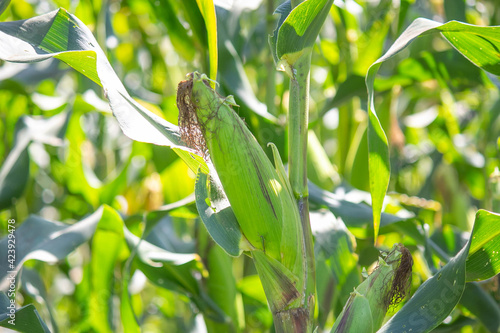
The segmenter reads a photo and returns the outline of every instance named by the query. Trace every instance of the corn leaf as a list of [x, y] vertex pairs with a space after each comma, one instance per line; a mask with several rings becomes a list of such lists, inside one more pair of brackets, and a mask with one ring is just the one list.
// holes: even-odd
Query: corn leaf
[[8, 208], [12, 203], [12, 200], [20, 197], [23, 193], [26, 185], [28, 181], [30, 161], [28, 151], [28, 147], [31, 142], [39, 142], [57, 146], [62, 145], [62, 137], [68, 118], [68, 113], [63, 113], [46, 119], [37, 119], [27, 116], [20, 118], [16, 126], [15, 141], [12, 149], [0, 169], [0, 209]]
[[8, 6], [10, 4], [10, 0], [1, 0], [0, 3], [0, 14], [2, 14]]
[[233, 22], [238, 19], [238, 12], [229, 12], [217, 6], [217, 14], [219, 18], [217, 21], [218, 33], [217, 37], [219, 54], [219, 81], [228, 93], [234, 95], [235, 99], [240, 107], [240, 116], [245, 117], [241, 112], [245, 112], [245, 108], [250, 111], [249, 115], [257, 115], [258, 120], [262, 120], [261, 125], [270, 123], [274, 124], [278, 123], [277, 117], [268, 112], [266, 105], [258, 100], [253, 90], [249, 79], [243, 67], [243, 62], [234, 45], [236, 38], [231, 35], [234, 28]]
[[212, 0], [196, 0], [201, 13], [204, 19], [207, 31], [208, 43], [209, 54], [210, 72], [210, 79], [214, 81], [211, 82], [212, 88], [216, 89], [215, 88], [215, 82], [214, 82], [217, 78], [218, 52], [217, 45], [217, 28], [215, 8]]
[[128, 288], [130, 280], [130, 273], [129, 271], [130, 267], [126, 266], [127, 270], [124, 274], [122, 281], [122, 289], [120, 299], [120, 307], [121, 319], [123, 327], [125, 333], [141, 333], [140, 327], [137, 321], [136, 316], [133, 310], [132, 301], [129, 292]]
[[500, 222], [500, 215], [498, 214], [480, 210], [476, 216], [476, 220], [480, 219], [481, 223], [476, 223], [467, 260], [467, 281], [480, 281], [488, 279], [494, 276], [500, 272], [500, 231], [498, 227]]
[[292, 10], [291, 6], [291, 2], [292, 1], [288, 0], [284, 2], [279, 6], [278, 6], [274, 13], [279, 15], [279, 16], [276, 28], [273, 32], [273, 34], [269, 36], [269, 44], [271, 48], [274, 61], [277, 66], [280, 60], [277, 51], [277, 43], [279, 31], [282, 25]]
[[10, 304], [9, 298], [4, 293], [0, 293], [0, 305], [1, 309], [0, 316], [0, 327], [4, 327], [13, 330], [21, 332], [30, 333], [49, 333], [50, 331], [46, 325], [41, 318], [38, 312], [33, 304], [30, 304], [17, 309], [16, 308], [15, 315], [15, 325], [10, 324], [11, 317], [8, 316], [10, 313], [7, 308]]
[[356, 244], [354, 237], [348, 230], [342, 220], [336, 218], [330, 211], [322, 211], [318, 212], [311, 212], [311, 226], [315, 240], [315, 246], [316, 260], [328, 261], [327, 263], [331, 270], [338, 288], [342, 288], [348, 276], [352, 271], [357, 269], [357, 257], [354, 253]]
[[[290, 12], [279, 28], [277, 37], [275, 50], [277, 59], [281, 60], [286, 57], [288, 65], [293, 65], [296, 59], [307, 50], [312, 47], [327, 16], [333, 3], [333, 0], [308, 0], [301, 3]], [[283, 13], [286, 13], [286, 7], [283, 7]]]
[[[133, 140], [178, 148], [176, 152], [186, 161], [192, 159], [192, 151], [181, 142], [177, 127], [142, 106], [131, 98], [109, 63], [104, 53], [88, 28], [75, 16], [61, 8], [52, 12], [26, 20], [0, 23], [0, 59], [12, 62], [32, 62], [55, 58], [63, 61], [98, 84], [102, 86], [123, 132]], [[208, 17], [215, 25], [215, 16]], [[198, 169], [193, 166], [194, 172]]]
[[[90, 216], [76, 223], [70, 225], [59, 222], [54, 222], [48, 221], [38, 216], [32, 215], [19, 226], [16, 230], [16, 263], [14, 268], [10, 268], [7, 262], [7, 236], [0, 240], [0, 259], [1, 267], [9, 267], [9, 270], [18, 271], [26, 260], [34, 259], [54, 264], [68, 255], [79, 246], [90, 239], [94, 232], [96, 227], [103, 215], [103, 208], [100, 208]], [[0, 290], [7, 284], [7, 269], [0, 271]]]
[[24, 267], [22, 272], [21, 281], [21, 287], [24, 293], [29, 295], [47, 310], [45, 313], [48, 313], [50, 317], [50, 322], [51, 328], [53, 332], [58, 332], [59, 330], [55, 319], [55, 315], [51, 300], [48, 294], [42, 277], [39, 272], [34, 269]]
[[194, 276], [193, 272], [201, 272], [202, 270], [200, 257], [196, 254], [192, 253], [173, 253], [151, 243], [136, 236], [126, 229], [124, 229], [125, 238], [129, 248], [135, 254], [133, 263], [144, 273], [151, 283], [155, 284], [156, 286], [188, 295], [190, 299], [198, 308], [203, 313], [216, 321], [225, 321], [225, 315], [223, 312], [200, 287], [198, 279]]
[[[344, 195], [329, 192], [321, 189], [310, 181], [308, 185], [310, 200], [315, 203], [326, 207], [336, 216], [341, 218], [348, 227], [365, 228], [370, 225], [373, 214], [372, 208], [365, 204], [351, 201]], [[402, 222], [408, 218], [399, 217], [394, 215], [383, 213], [381, 218], [382, 222], [382, 226], [387, 226], [397, 222]]]
[[92, 327], [101, 332], [113, 332], [111, 325], [115, 308], [111, 306], [114, 293], [112, 282], [114, 279], [114, 269], [121, 249], [125, 246], [123, 229], [124, 225], [122, 220], [118, 213], [110, 207], [104, 205], [103, 210], [102, 217], [98, 224], [92, 240], [92, 257], [90, 263], [90, 276], [89, 317]]
[[456, 49], [470, 61], [481, 68], [496, 75], [500, 75], [500, 59], [498, 50], [500, 45], [500, 27], [480, 27], [453, 21], [443, 24], [430, 20], [419, 18], [412, 23], [399, 37], [384, 55], [371, 65], [366, 76], [366, 83], [368, 91], [368, 111], [369, 115], [368, 136], [370, 189], [372, 197], [374, 229], [375, 238], [377, 237], [380, 225], [380, 218], [384, 197], [388, 187], [390, 175], [389, 152], [387, 139], [376, 113], [374, 99], [374, 84], [376, 75], [382, 63], [398, 53], [411, 43], [414, 39], [423, 34], [440, 32]]
[[207, 292], [210, 297], [226, 315], [225, 323], [218, 323], [214, 321], [206, 321], [208, 331], [219, 332], [225, 331], [238, 332], [239, 327], [238, 322], [238, 310], [236, 304], [236, 300], [237, 294], [235, 277], [233, 275], [233, 261], [231, 257], [227, 255], [221, 247], [215, 246], [212, 243], [208, 246], [207, 261], [210, 268], [209, 276], [206, 281]]
[[167, 29], [169, 37], [176, 51], [185, 59], [189, 61], [193, 61], [196, 51], [193, 38], [189, 36], [188, 31], [182, 24], [180, 18], [181, 10], [176, 9], [172, 4], [172, 0], [161, 0], [158, 2], [151, 0], [150, 1], [151, 6], [153, 6], [159, 20], [164, 23]]
[[497, 333], [500, 329], [500, 306], [496, 300], [477, 283], [472, 282], [467, 284], [459, 304], [464, 306], [481, 321], [486, 328], [492, 333]]
[[230, 256], [239, 256], [242, 251], [239, 245], [242, 237], [239, 225], [228, 201], [220, 185], [218, 185], [214, 179], [201, 171], [199, 171], [197, 177], [195, 188], [196, 203], [197, 209], [203, 222], [209, 233], [216, 243], [224, 249]]

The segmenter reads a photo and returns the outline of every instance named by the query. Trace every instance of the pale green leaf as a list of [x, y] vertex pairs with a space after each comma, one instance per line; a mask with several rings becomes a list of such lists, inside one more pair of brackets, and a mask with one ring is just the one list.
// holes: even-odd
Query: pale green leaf
[[441, 32], [446, 39], [463, 55], [477, 66], [496, 75], [500, 74], [500, 55], [498, 51], [500, 44], [500, 27], [480, 27], [453, 21], [443, 24], [430, 20], [419, 18], [412, 23], [399, 37], [384, 55], [371, 65], [366, 76], [366, 83], [368, 90], [368, 109], [369, 117], [368, 136], [370, 189], [372, 197], [374, 229], [375, 238], [377, 237], [380, 224], [380, 214], [382, 210], [383, 201], [389, 182], [390, 175], [389, 152], [387, 138], [381, 126], [375, 110], [374, 95], [374, 83], [377, 72], [383, 62], [397, 54], [407, 46], [416, 38], [423, 34]]
[[98, 224], [92, 240], [92, 257], [90, 263], [90, 272], [89, 319], [94, 329], [103, 332], [113, 332], [111, 325], [113, 316], [112, 315], [115, 310], [112, 306], [113, 290], [114, 270], [119, 253], [121, 249], [125, 244], [123, 231], [124, 225], [122, 219], [116, 211], [108, 206], [104, 206], [101, 219]]
[[217, 39], [217, 29], [215, 8], [212, 0], [196, 0], [201, 13], [202, 13], [204, 19], [207, 32], [209, 53], [210, 73], [211, 85], [215, 90], [215, 81], [217, 78], [217, 66], [218, 62]]

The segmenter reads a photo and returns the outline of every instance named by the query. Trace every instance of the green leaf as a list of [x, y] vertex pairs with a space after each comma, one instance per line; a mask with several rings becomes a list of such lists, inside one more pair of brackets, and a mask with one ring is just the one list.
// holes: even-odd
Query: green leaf
[[0, 14], [2, 14], [6, 9], [10, 3], [10, 0], [1, 0], [0, 3]]
[[381, 126], [375, 110], [374, 95], [374, 85], [375, 77], [382, 63], [398, 53], [411, 43], [414, 39], [423, 34], [440, 32], [456, 49], [470, 61], [481, 68], [496, 75], [500, 75], [500, 54], [498, 50], [500, 46], [500, 27], [480, 27], [453, 21], [443, 24], [430, 20], [419, 18], [414, 21], [399, 37], [384, 55], [371, 65], [366, 76], [366, 83], [368, 91], [368, 111], [369, 115], [368, 136], [370, 189], [372, 197], [374, 229], [375, 239], [377, 236], [380, 223], [380, 214], [382, 210], [383, 200], [388, 187], [390, 175], [389, 152], [387, 138]]
[[239, 12], [227, 12], [218, 7], [218, 13], [224, 13], [219, 16], [217, 23], [218, 27], [218, 36], [217, 36], [219, 55], [219, 81], [227, 92], [234, 95], [235, 98], [240, 106], [240, 113], [243, 109], [248, 108], [253, 113], [266, 122], [274, 124], [278, 123], [277, 117], [268, 112], [265, 104], [259, 101], [253, 92], [251, 84], [243, 66], [243, 62], [234, 45], [235, 39], [231, 34], [234, 21], [240, 19]]
[[374, 238], [376, 243], [380, 226], [380, 215], [382, 211], [384, 198], [389, 184], [390, 176], [390, 169], [388, 143], [387, 138], [373, 107], [369, 107], [368, 141], [369, 155], [369, 176], [370, 190], [372, 198]]
[[128, 288], [130, 280], [130, 268], [127, 264], [124, 272], [124, 276], [122, 280], [122, 290], [120, 300], [120, 308], [121, 320], [123, 328], [125, 333], [140, 333], [141, 331], [134, 312], [131, 299]]
[[44, 307], [50, 316], [50, 320], [52, 331], [57, 332], [58, 328], [55, 318], [55, 314], [49, 297], [48, 296], [44, 282], [39, 272], [34, 269], [24, 267], [22, 273], [20, 281], [23, 292], [29, 295], [40, 304]]
[[467, 281], [480, 281], [488, 279], [494, 276], [500, 272], [500, 215], [486, 211], [480, 210], [476, 215], [476, 222], [474, 228], [473, 235], [467, 260]]
[[267, 301], [265, 293], [263, 288], [262, 283], [258, 275], [248, 275], [239, 280], [237, 284], [238, 289], [243, 295], [259, 302], [262, 304], [267, 306]]
[[215, 89], [215, 81], [217, 78], [218, 52], [217, 49], [217, 29], [215, 9], [213, 2], [213, 0], [196, 0], [201, 13], [204, 19], [207, 32], [209, 53], [210, 73], [209, 77], [212, 81], [211, 84], [213, 89]]
[[13, 203], [12, 201], [21, 197], [28, 182], [29, 176], [30, 161], [28, 151], [29, 140], [22, 139], [21, 141], [17, 141], [13, 149], [9, 153], [0, 170], [0, 210], [10, 207]]
[[276, 55], [279, 60], [286, 60], [286, 66], [292, 66], [299, 57], [307, 51], [311, 49], [328, 14], [333, 3], [333, 0], [308, 0], [301, 3], [292, 10], [280, 27], [278, 32], [276, 44]]
[[[32, 215], [19, 226], [16, 230], [16, 259], [15, 268], [9, 270], [18, 272], [20, 268], [26, 260], [34, 259], [54, 264], [65, 257], [79, 246], [91, 238], [96, 227], [103, 214], [103, 208], [100, 208], [90, 216], [78, 222], [71, 225], [59, 222], [48, 221], [38, 216]], [[0, 259], [1, 267], [9, 267], [7, 261], [7, 242], [8, 238], [4, 237], [0, 242]], [[7, 269], [0, 271], [0, 289], [7, 284]]]
[[[486, 243], [492, 242], [498, 245], [500, 241], [498, 232], [494, 233], [493, 237], [487, 234], [493, 224], [500, 225], [500, 216], [480, 209], [476, 215], [474, 227], [468, 242], [457, 255], [450, 259], [448, 263], [432, 277], [423, 283], [417, 290], [413, 296], [378, 332], [383, 333], [412, 329], [417, 332], [429, 332], [443, 321], [455, 307], [461, 298], [466, 286], [466, 279], [475, 271], [476, 263], [488, 263], [488, 259], [483, 257], [474, 257], [474, 253], [480, 248], [483, 253], [481, 246]], [[489, 251], [496, 252], [498, 248], [488, 248]], [[500, 273], [500, 268], [496, 267], [496, 274]], [[473, 262], [472, 271], [468, 269]]]
[[[206, 281], [207, 292], [210, 297], [227, 316], [225, 323], [219, 323], [210, 321], [206, 321], [207, 327], [211, 326], [212, 332], [219, 332], [224, 331], [237, 332], [239, 327], [238, 322], [238, 316], [236, 303], [237, 291], [235, 278], [233, 274], [233, 261], [231, 257], [227, 255], [221, 247], [217, 246], [210, 242], [208, 246], [206, 258], [208, 265], [210, 268], [209, 275]], [[208, 234], [205, 235], [209, 238]]]
[[[317, 186], [310, 182], [308, 184], [310, 200], [314, 203], [325, 206], [336, 216], [341, 218], [348, 227], [366, 228], [371, 223], [373, 212], [372, 208], [366, 204], [354, 202], [347, 199], [345, 195], [336, 194], [321, 189]], [[387, 226], [394, 223], [407, 220], [407, 218], [400, 217], [390, 214], [382, 213], [381, 222], [381, 226]]]
[[320, 211], [318, 212], [311, 212], [311, 226], [315, 240], [315, 254], [316, 260], [328, 261], [330, 267], [338, 289], [340, 289], [346, 281], [347, 276], [351, 273], [351, 271], [357, 269], [357, 258], [354, 254], [355, 246], [355, 241], [354, 236], [350, 233], [341, 219], [337, 219], [330, 211]]
[[177, 53], [179, 53], [185, 60], [192, 61], [196, 52], [193, 41], [188, 34], [188, 32], [179, 19], [180, 10], [177, 9], [171, 4], [172, 0], [160, 0], [159, 5], [155, 0], [150, 0], [151, 6], [153, 7], [158, 19], [165, 24], [168, 32], [168, 36]]
[[[151, 212], [146, 215], [146, 225], [144, 231], [144, 238], [147, 238], [158, 223], [161, 222], [164, 218], [168, 217], [169, 213], [176, 209], [190, 205], [195, 202], [195, 198], [194, 194], [192, 194], [178, 201], [159, 207], [159, 209], [155, 211]], [[171, 235], [168, 235], [169, 239], [163, 241], [169, 242], [170, 240], [175, 241], [175, 234]], [[175, 232], [172, 225], [170, 226], [173, 233]], [[174, 250], [172, 249], [167, 249], [168, 250]]]
[[238, 256], [241, 254], [240, 243], [242, 236], [238, 222], [224, 193], [221, 186], [211, 177], [199, 170], [195, 186], [196, 204], [199, 214], [209, 233], [216, 243], [224, 249], [230, 256]]
[[324, 210], [310, 212], [311, 229], [315, 238], [315, 253], [317, 281], [317, 292], [319, 311], [319, 315], [318, 319], [320, 326], [324, 326], [327, 318], [331, 310], [334, 300], [338, 300], [342, 303], [347, 301], [347, 296], [343, 300], [344, 292], [348, 296], [354, 286], [357, 286], [360, 282], [355, 276], [359, 275], [357, 265], [357, 255], [354, 253], [356, 245], [354, 237], [346, 227], [341, 218], [336, 218], [330, 211]]
[[497, 301], [478, 284], [476, 283], [467, 283], [463, 294], [460, 303], [468, 309], [472, 314], [476, 316], [491, 333], [497, 333], [500, 328], [500, 307]]
[[269, 36], [268, 40], [271, 50], [275, 64], [277, 67], [280, 60], [277, 53], [277, 46], [278, 34], [281, 27], [284, 22], [290, 13], [292, 9], [290, 0], [284, 2], [279, 6], [278, 6], [274, 13], [279, 15], [279, 16], [276, 28], [273, 32], [273, 34]]
[[[25, 20], [19, 21], [0, 23], [0, 59], [13, 62], [30, 62], [46, 60], [53, 57], [61, 60], [103, 87], [113, 112], [124, 134], [133, 140], [167, 146], [180, 149], [175, 151], [185, 160], [190, 160], [192, 151], [181, 141], [177, 126], [172, 124], [148, 110], [131, 98], [109, 63], [104, 53], [88, 28], [75, 16], [63, 9], [59, 9], [50, 13]], [[205, 5], [210, 23], [209, 27], [215, 26], [215, 16], [208, 13], [209, 5]]]
[[112, 332], [111, 324], [114, 310], [113, 303], [113, 292], [112, 283], [114, 280], [114, 270], [119, 253], [122, 248], [125, 244], [123, 231], [124, 225], [122, 220], [118, 213], [110, 207], [104, 205], [102, 216], [97, 226], [92, 242], [91, 249], [92, 257], [90, 263], [90, 284], [91, 288], [89, 298], [89, 319], [95, 329], [101, 332]]
[[15, 310], [15, 317], [14, 326], [10, 321], [14, 318], [9, 316], [11, 314], [8, 308], [11, 304], [9, 298], [4, 293], [0, 293], [0, 327], [4, 327], [16, 331], [27, 333], [50, 333], [50, 331], [41, 318], [33, 303], [22, 307]]
[[3, 164], [0, 170], [0, 210], [8, 207], [12, 204], [12, 200], [19, 198], [23, 193], [29, 178], [29, 173], [30, 161], [28, 151], [28, 147], [31, 142], [38, 142], [58, 146], [62, 145], [63, 141], [61, 140], [68, 118], [69, 113], [61, 113], [50, 118], [46, 118], [38, 119], [26, 116], [20, 118], [16, 125], [15, 140], [13, 147]]
[[496, 75], [500, 75], [500, 27], [484, 27], [471, 25], [455, 21], [451, 21], [437, 28], [442, 34], [460, 53], [477, 66], [487, 71]]
[[200, 287], [198, 278], [193, 273], [199, 274], [202, 270], [200, 257], [196, 254], [192, 253], [173, 253], [139, 238], [131, 233], [128, 229], [124, 229], [125, 238], [129, 248], [135, 253], [134, 262], [137, 266], [146, 276], [152, 283], [160, 287], [175, 291], [187, 295], [200, 311], [211, 318], [216, 321], [225, 321], [225, 315]]
[[367, 98], [365, 80], [363, 76], [353, 74], [347, 77], [346, 80], [339, 84], [338, 88], [334, 96], [326, 101], [323, 107], [319, 116], [319, 120], [323, 117], [325, 113], [333, 108], [337, 108], [339, 107], [356, 96], [366, 100], [366, 96]]

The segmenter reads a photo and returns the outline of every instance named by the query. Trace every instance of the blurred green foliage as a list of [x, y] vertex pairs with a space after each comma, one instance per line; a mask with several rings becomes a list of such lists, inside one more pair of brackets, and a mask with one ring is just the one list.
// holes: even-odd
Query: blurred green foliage
[[[200, 332], [272, 332], [272, 317], [253, 263], [245, 256], [230, 258], [212, 241], [199, 218], [194, 199], [195, 174], [172, 149], [130, 140], [122, 133], [98, 84], [54, 58], [43, 62], [27, 64], [0, 62], [0, 152], [2, 189], [0, 193], [0, 235], [7, 236], [7, 220], [16, 219], [18, 257], [35, 249], [59, 252], [55, 259], [46, 253], [27, 257], [18, 279], [16, 300], [19, 306], [34, 304], [37, 310], [28, 308], [30, 318], [41, 318], [52, 332]], [[379, 249], [387, 249], [399, 241], [410, 249], [414, 258], [412, 293], [466, 244], [478, 208], [500, 213], [500, 156], [499, 152], [500, 102], [498, 77], [480, 70], [457, 52], [438, 33], [421, 37], [382, 66], [374, 84], [377, 113], [389, 141], [391, 174], [378, 241]], [[498, 1], [336, 0], [312, 49], [310, 123], [308, 166], [309, 178], [316, 186], [311, 191], [311, 211], [317, 263], [317, 323], [322, 331], [331, 328], [353, 288], [362, 280], [362, 267], [371, 270], [378, 256], [370, 230], [371, 217], [368, 171], [367, 120], [367, 96], [364, 78], [370, 66], [416, 17], [424, 17], [444, 22], [454, 20], [480, 25], [497, 25], [500, 21]], [[63, 7], [88, 26], [127, 90], [142, 106], [177, 125], [176, 87], [189, 71], [210, 72], [209, 37], [197, 0], [60, 1], [56, 0], [14, 0], [0, 16], [2, 22], [26, 19]], [[282, 72], [275, 71], [267, 36], [274, 30], [278, 1], [216, 1], [219, 91], [223, 96], [234, 94], [239, 113], [262, 146], [275, 142], [284, 161], [287, 157], [285, 120], [288, 107], [288, 81]], [[435, 332], [495, 332], [499, 327], [499, 276], [479, 283], [468, 283], [464, 297]], [[75, 242], [55, 242], [62, 231], [78, 234]]]

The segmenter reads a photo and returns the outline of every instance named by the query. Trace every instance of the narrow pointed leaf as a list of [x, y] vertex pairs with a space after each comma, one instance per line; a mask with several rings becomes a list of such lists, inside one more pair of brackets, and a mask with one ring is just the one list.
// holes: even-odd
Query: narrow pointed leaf
[[212, 88], [216, 89], [215, 88], [215, 82], [214, 82], [217, 78], [218, 54], [217, 43], [217, 32], [216, 15], [213, 0], [196, 0], [201, 13], [202, 13], [204, 19], [207, 32], [209, 53], [210, 75], [210, 79], [214, 81], [211, 82]]
[[431, 20], [419, 18], [414, 21], [399, 37], [384, 55], [371, 65], [366, 76], [366, 83], [368, 91], [368, 109], [369, 117], [368, 136], [370, 189], [372, 197], [374, 229], [375, 238], [377, 237], [380, 224], [380, 214], [382, 210], [383, 200], [388, 187], [390, 175], [389, 152], [387, 138], [376, 114], [374, 100], [374, 85], [375, 77], [382, 63], [397, 54], [407, 46], [416, 38], [423, 34], [435, 33], [440, 32], [460, 53], [477, 66], [496, 75], [500, 75], [500, 52], [498, 52], [500, 45], [500, 27], [480, 27], [453, 21], [443, 24]]
[[117, 259], [121, 249], [125, 245], [123, 229], [124, 227], [123, 221], [117, 212], [109, 206], [104, 206], [101, 220], [99, 222], [92, 240], [92, 256], [90, 264], [90, 282], [91, 288], [89, 298], [90, 307], [89, 318], [94, 328], [102, 332], [112, 332], [112, 328], [110, 324], [112, 321], [112, 315], [115, 310], [111, 305], [114, 294], [112, 282], [114, 279], [114, 271]]

